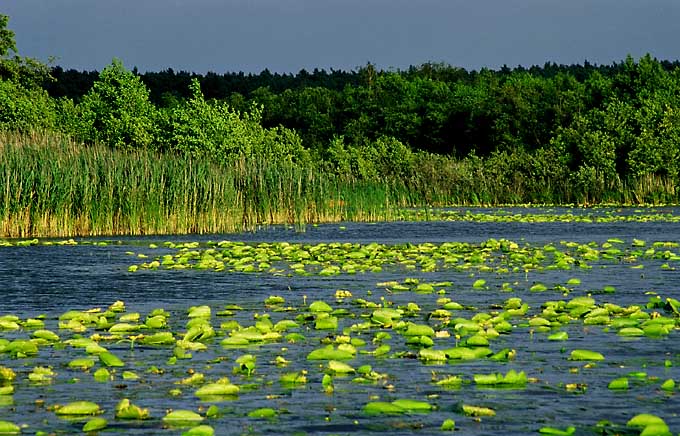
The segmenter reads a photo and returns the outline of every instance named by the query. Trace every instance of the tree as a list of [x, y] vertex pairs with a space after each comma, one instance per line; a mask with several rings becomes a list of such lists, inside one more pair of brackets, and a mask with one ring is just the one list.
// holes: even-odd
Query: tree
[[176, 106], [166, 110], [167, 119], [163, 131], [165, 136], [164, 147], [169, 150], [191, 156], [207, 156], [219, 162], [228, 162], [243, 157], [256, 157], [278, 162], [298, 162], [306, 160], [306, 154], [298, 135], [289, 129], [281, 128], [266, 129], [262, 127], [262, 108], [254, 105], [250, 112], [240, 113], [223, 102], [207, 101], [202, 92], [198, 80], [194, 79], [190, 85], [191, 98]]
[[[26, 57], [22, 57], [18, 55], [15, 41], [15, 33], [11, 30], [7, 28], [9, 17], [5, 15], [0, 15], [0, 79], [8, 80], [25, 88], [30, 89], [36, 89], [41, 87], [52, 79], [50, 75], [48, 66], [37, 60]], [[10, 53], [15, 54], [10, 57]]]
[[16, 53], [17, 51], [15, 40], [15, 33], [11, 30], [7, 28], [9, 17], [5, 15], [0, 14], [0, 57], [8, 56], [10, 52]]
[[102, 142], [109, 145], [121, 148], [131, 148], [148, 147], [153, 143], [155, 135], [156, 107], [149, 101], [149, 91], [137, 76], [125, 68], [120, 60], [114, 59], [110, 65], [103, 69], [93, 87], [84, 97], [78, 107], [82, 122], [79, 134], [83, 140], [93, 142]]
[[[7, 28], [9, 17], [0, 13], [0, 130], [8, 130], [29, 131], [37, 129], [50, 129], [55, 127], [55, 120], [54, 103], [40, 86], [50, 76], [46, 66], [30, 58], [23, 58], [16, 55], [15, 33]], [[13, 57], [9, 57], [10, 53], [14, 53]]]

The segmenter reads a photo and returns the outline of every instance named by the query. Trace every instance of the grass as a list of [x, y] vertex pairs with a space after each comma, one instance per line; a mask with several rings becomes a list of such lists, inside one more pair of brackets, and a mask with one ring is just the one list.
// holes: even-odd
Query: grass
[[320, 174], [314, 170], [290, 165], [272, 165], [243, 159], [227, 166], [216, 164], [206, 159], [195, 159], [143, 150], [131, 152], [118, 151], [102, 146], [84, 146], [59, 135], [39, 133], [23, 135], [5, 133], [0, 135], [0, 184], [0, 234], [6, 237], [148, 234], [214, 233], [253, 229], [260, 225], [280, 223], [299, 224], [348, 220], [379, 220], [390, 219], [396, 207], [405, 201], [386, 184], [367, 183], [352, 178]]
[[39, 132], [28, 134], [0, 132], [0, 237], [45, 237], [158, 234], [215, 233], [251, 230], [263, 225], [285, 223], [300, 226], [310, 223], [348, 221], [371, 221], [401, 219], [403, 207], [463, 205], [559, 204], [673, 204], [678, 202], [678, 192], [669, 178], [649, 175], [633, 180], [603, 182], [599, 174], [593, 173], [593, 180], [584, 185], [567, 172], [533, 177], [499, 161], [469, 158], [458, 160], [441, 156], [419, 154], [409, 174], [400, 176], [384, 175], [378, 180], [364, 180], [348, 175], [323, 172], [314, 167], [269, 163], [264, 159], [244, 159], [222, 166], [209, 159], [192, 158], [146, 150], [122, 151], [99, 145], [85, 146], [59, 134]]

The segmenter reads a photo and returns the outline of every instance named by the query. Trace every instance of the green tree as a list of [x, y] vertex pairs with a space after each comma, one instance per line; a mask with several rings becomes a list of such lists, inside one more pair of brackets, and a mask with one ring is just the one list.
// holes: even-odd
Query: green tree
[[[15, 130], [27, 132], [38, 129], [52, 129], [55, 125], [55, 118], [54, 103], [40, 86], [49, 76], [46, 66], [34, 60], [17, 56], [17, 51], [14, 32], [7, 28], [9, 17], [0, 13], [0, 130]], [[9, 57], [11, 53], [15, 53], [13, 57]]]
[[165, 136], [163, 142], [164, 148], [192, 156], [207, 156], [223, 163], [241, 157], [251, 157], [256, 156], [279, 162], [294, 162], [305, 161], [307, 157], [299, 137], [293, 130], [282, 128], [266, 129], [262, 127], [262, 108], [257, 106], [252, 107], [251, 112], [241, 113], [232, 109], [225, 102], [214, 102], [206, 101], [198, 81], [194, 79], [190, 86], [191, 98], [179, 105], [167, 110], [165, 124], [162, 129]]
[[120, 60], [114, 59], [110, 65], [103, 69], [93, 86], [77, 107], [82, 121], [77, 134], [83, 140], [91, 142], [101, 142], [118, 148], [135, 148], [151, 146], [155, 138], [156, 107], [149, 101], [149, 92], [139, 78], [125, 68]]
[[17, 51], [15, 40], [15, 33], [11, 30], [7, 28], [9, 20], [8, 16], [0, 14], [0, 57], [4, 57], [8, 55], [12, 52], [16, 53]]
[[663, 100], [655, 98], [646, 99], [636, 114], [635, 120], [640, 123], [639, 134], [633, 139], [631, 149], [627, 157], [627, 163], [630, 169], [630, 173], [635, 177], [647, 175], [657, 175], [670, 176], [676, 183], [680, 174], [680, 111], [678, 105], [664, 104]]
[[20, 84], [12, 81], [0, 79], [0, 130], [30, 132], [35, 130], [54, 129], [56, 125], [56, 118], [54, 102], [42, 88], [27, 88]]

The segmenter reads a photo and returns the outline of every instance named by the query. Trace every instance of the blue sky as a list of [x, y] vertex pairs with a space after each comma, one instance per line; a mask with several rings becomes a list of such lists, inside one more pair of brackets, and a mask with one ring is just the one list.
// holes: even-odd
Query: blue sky
[[265, 68], [278, 72], [296, 72], [302, 69], [329, 68], [350, 70], [371, 62], [382, 68], [402, 68], [427, 62], [443, 62], [468, 69], [486, 67], [542, 65], [546, 62], [607, 64], [624, 59], [628, 53], [636, 57], [649, 53], [660, 59], [680, 60], [680, 0], [250, 0], [4, 0], [0, 12], [10, 16], [10, 28], [15, 31], [20, 54], [45, 61], [52, 55], [65, 68], [100, 70], [118, 56], [129, 69], [136, 66], [142, 71], [157, 71], [170, 68], [204, 73], [233, 71], [258, 72]]

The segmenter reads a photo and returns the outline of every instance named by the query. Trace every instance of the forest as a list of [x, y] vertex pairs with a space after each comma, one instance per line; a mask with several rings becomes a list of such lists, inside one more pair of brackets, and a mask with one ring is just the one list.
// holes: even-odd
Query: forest
[[[680, 62], [655, 59], [649, 54], [635, 60], [632, 56], [611, 65], [556, 65], [474, 70], [430, 62], [403, 70], [382, 70], [369, 63], [350, 71], [302, 70], [296, 74], [252, 73], [199, 74], [183, 71], [140, 72], [115, 59], [99, 72], [67, 70], [18, 55], [7, 17], [0, 17], [0, 130], [3, 136], [0, 172], [16, 186], [14, 195], [5, 190], [0, 213], [11, 215], [49, 215], [55, 206], [35, 205], [36, 193], [44, 190], [36, 174], [46, 171], [47, 165], [28, 172], [18, 170], [42, 144], [68, 142], [67, 162], [86, 150], [102, 149], [90, 158], [111, 153], [109, 161], [120, 162], [137, 153], [154, 166], [159, 159], [169, 166], [198, 162], [213, 170], [234, 173], [233, 168], [255, 166], [261, 183], [233, 180], [242, 189], [266, 186], [265, 193], [253, 194], [259, 211], [248, 222], [272, 221], [275, 213], [259, 204], [266, 198], [280, 196], [282, 181], [270, 174], [287, 174], [296, 179], [291, 197], [301, 197], [313, 184], [303, 173], [336, 187], [334, 205], [345, 205], [349, 189], [356, 196], [357, 185], [376, 193], [378, 203], [404, 206], [477, 204], [482, 205], [519, 204], [677, 203], [680, 180]], [[81, 200], [67, 199], [71, 216], [87, 214]], [[121, 214], [122, 206], [110, 204], [108, 214]], [[336, 218], [349, 218], [345, 209]], [[60, 159], [53, 151], [44, 155]]]

